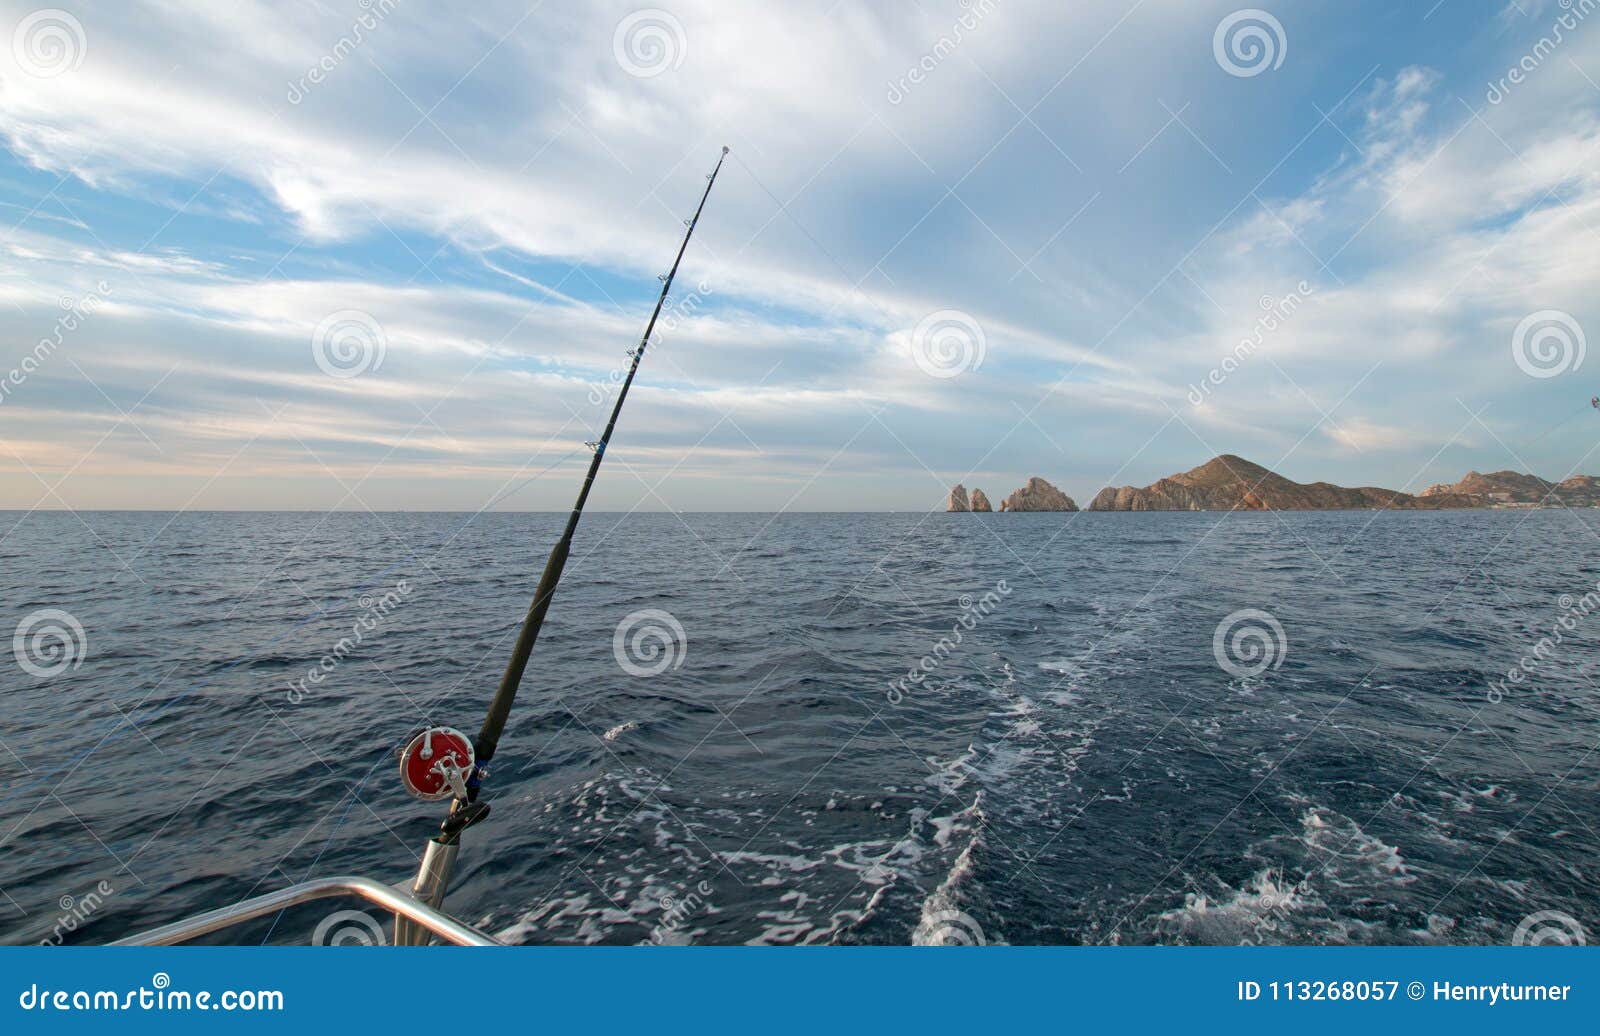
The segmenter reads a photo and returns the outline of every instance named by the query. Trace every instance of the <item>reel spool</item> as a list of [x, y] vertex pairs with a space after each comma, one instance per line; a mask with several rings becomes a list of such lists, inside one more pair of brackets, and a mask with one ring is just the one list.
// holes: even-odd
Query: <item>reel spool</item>
[[467, 781], [475, 764], [474, 750], [470, 739], [460, 731], [449, 727], [433, 727], [416, 734], [400, 753], [400, 772], [402, 783], [411, 795], [424, 801], [437, 801], [452, 797], [467, 799]]

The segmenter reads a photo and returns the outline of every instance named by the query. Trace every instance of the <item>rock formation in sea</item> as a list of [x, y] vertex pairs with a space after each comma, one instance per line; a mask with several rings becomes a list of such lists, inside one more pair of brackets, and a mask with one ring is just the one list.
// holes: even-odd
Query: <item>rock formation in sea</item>
[[956, 484], [950, 492], [947, 504], [947, 512], [967, 512], [971, 510], [967, 492], [963, 485]]
[[1429, 487], [1420, 495], [1428, 497], [1444, 494], [1467, 495], [1484, 498], [1489, 506], [1517, 503], [1575, 507], [1591, 507], [1600, 505], [1600, 478], [1586, 475], [1572, 476], [1557, 484], [1530, 474], [1505, 470], [1484, 474], [1472, 470], [1456, 484], [1443, 483]]
[[986, 513], [993, 511], [990, 502], [981, 489], [976, 488], [972, 491], [971, 498], [971, 512]]
[[1037, 476], [1030, 478], [1025, 486], [1015, 491], [1003, 500], [1000, 507], [1001, 512], [1075, 512], [1079, 509], [1073, 500], [1047, 481]]
[[1319, 510], [1393, 508], [1398, 509], [1438, 509], [1490, 506], [1490, 498], [1457, 492], [1451, 487], [1436, 487], [1438, 491], [1418, 496], [1376, 487], [1347, 488], [1324, 482], [1300, 484], [1235, 455], [1224, 454], [1190, 471], [1165, 478], [1147, 487], [1103, 488], [1088, 508], [1095, 511], [1164, 510]]
[[[1570, 506], [1600, 506], [1600, 476], [1586, 475], [1576, 475], [1563, 480], [1558, 484], [1557, 491], [1563, 502]], [[1582, 499], [1587, 503], [1578, 503]]]

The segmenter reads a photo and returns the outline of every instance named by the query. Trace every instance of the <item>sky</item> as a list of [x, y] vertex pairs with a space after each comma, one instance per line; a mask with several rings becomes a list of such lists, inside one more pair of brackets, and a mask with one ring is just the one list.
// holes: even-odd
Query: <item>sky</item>
[[0, 509], [566, 509], [628, 360], [721, 146], [731, 148], [620, 423], [589, 506], [609, 510], [930, 510], [957, 481], [998, 499], [1038, 474], [1085, 503], [1104, 485], [1142, 484], [1233, 452], [1295, 479], [1418, 490], [1476, 469], [1600, 474], [1600, 358], [1582, 362], [1600, 322], [1600, 19], [1593, 0], [1293, 0], [1256, 10], [1202, 0], [837, 2], [477, 3], [443, 8], [410, 0], [0, 4]]

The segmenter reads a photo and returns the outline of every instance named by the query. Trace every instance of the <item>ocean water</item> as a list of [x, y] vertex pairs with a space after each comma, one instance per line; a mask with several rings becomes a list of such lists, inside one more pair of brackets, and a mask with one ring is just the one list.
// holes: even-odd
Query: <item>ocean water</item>
[[[1600, 620], [1582, 601], [1600, 580], [1600, 512], [1554, 510], [1441, 513], [1135, 514], [589, 514], [486, 787], [493, 815], [467, 834], [448, 908], [510, 941], [524, 943], [1507, 943], [1529, 915], [1559, 910], [1595, 933], [1600, 922]], [[549, 514], [44, 513], [0, 515], [0, 632], [23, 629], [0, 670], [0, 941], [101, 942], [316, 875], [407, 878], [443, 810], [404, 795], [392, 750], [425, 722], [477, 729], [562, 516]], [[233, 930], [226, 942], [299, 942], [343, 903], [323, 903]], [[1527, 656], [1519, 682], [1493, 685]]]

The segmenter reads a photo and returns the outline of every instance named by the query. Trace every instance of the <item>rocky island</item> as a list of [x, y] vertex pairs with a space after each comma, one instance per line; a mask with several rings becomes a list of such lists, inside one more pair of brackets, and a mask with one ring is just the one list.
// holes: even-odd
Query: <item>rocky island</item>
[[1190, 471], [1170, 476], [1142, 489], [1130, 486], [1103, 489], [1092, 502], [1089, 510], [1106, 511], [1189, 510], [1193, 511], [1370, 509], [1374, 508], [1435, 509], [1482, 506], [1472, 498], [1444, 492], [1427, 498], [1375, 487], [1346, 488], [1325, 482], [1299, 484], [1236, 455], [1224, 454]]
[[[1023, 486], [1002, 500], [999, 510], [1003, 512], [1033, 511], [1038, 512], [1074, 512], [1080, 510], [1073, 500], [1047, 481], [1034, 476]], [[970, 500], [965, 486], [958, 484], [952, 488], [947, 501], [947, 512], [989, 513], [993, 510], [990, 501], [980, 488], [972, 490]]]
[[[1472, 473], [1458, 484], [1434, 486], [1419, 495], [1375, 487], [1348, 488], [1325, 482], [1299, 484], [1236, 455], [1224, 454], [1190, 471], [1165, 478], [1143, 489], [1129, 486], [1103, 489], [1090, 504], [1090, 511], [1161, 510], [1301, 510], [1380, 509], [1457, 509], [1528, 505], [1545, 501], [1573, 505], [1588, 492], [1600, 500], [1600, 490], [1593, 489], [1596, 480], [1583, 475], [1557, 485], [1532, 477], [1505, 471], [1489, 477]], [[1570, 502], [1551, 495], [1570, 484]]]
[[1434, 485], [1423, 491], [1421, 497], [1450, 496], [1469, 496], [1483, 498], [1488, 506], [1533, 506], [1544, 505], [1578, 507], [1600, 506], [1600, 477], [1585, 475], [1572, 476], [1556, 484], [1532, 475], [1504, 470], [1487, 474], [1471, 471], [1458, 483]]
[[1030, 478], [1025, 486], [1015, 491], [1001, 502], [1000, 512], [1075, 512], [1080, 509], [1072, 499], [1046, 480], [1036, 476]]
[[[1484, 474], [1473, 471], [1457, 483], [1433, 485], [1418, 495], [1376, 487], [1345, 487], [1326, 482], [1299, 484], [1262, 466], [1233, 454], [1223, 454], [1192, 470], [1167, 477], [1145, 487], [1102, 488], [1087, 508], [1092, 511], [1362, 510], [1381, 509], [1425, 510], [1536, 507], [1543, 506], [1600, 507], [1600, 477], [1580, 474], [1557, 483], [1508, 470]], [[1046, 480], [1035, 476], [1000, 503], [1000, 512], [1078, 512], [1074, 501]], [[974, 490], [970, 502], [965, 488], [959, 484], [951, 490], [947, 511], [990, 511], [989, 501], [980, 490]]]

